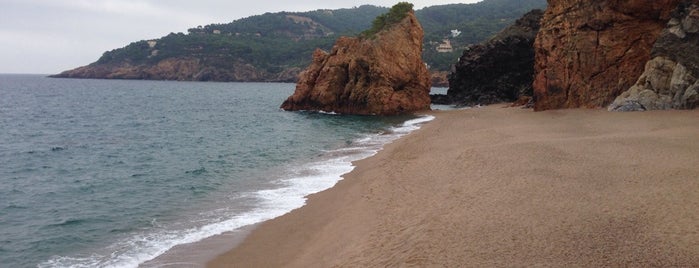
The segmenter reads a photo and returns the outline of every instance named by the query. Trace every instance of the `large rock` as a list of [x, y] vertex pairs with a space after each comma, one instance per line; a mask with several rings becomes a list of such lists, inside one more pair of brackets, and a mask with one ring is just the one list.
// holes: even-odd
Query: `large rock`
[[652, 51], [652, 59], [646, 65], [645, 70], [634, 86], [619, 96], [609, 107], [609, 111], [634, 111], [672, 109], [695, 109], [699, 104], [699, 1], [687, 1], [680, 4], [655, 44]]
[[315, 51], [311, 65], [301, 74], [294, 93], [280, 107], [285, 110], [309, 110], [333, 112], [345, 114], [376, 115], [387, 115], [402, 114], [422, 110], [428, 110], [430, 106], [430, 75], [421, 57], [423, 34], [422, 28], [411, 10], [401, 21], [371, 37], [340, 37], [329, 53], [319, 50]]
[[643, 71], [645, 63], [650, 59], [651, 49], [668, 21], [671, 13], [681, 0], [548, 0], [549, 4], [541, 24], [541, 28], [535, 43], [536, 63], [533, 87], [536, 101], [535, 110], [581, 107], [605, 107], [624, 91], [631, 87]]
[[[533, 44], [544, 12], [540, 10], [533, 10], [522, 17], [513, 25], [500, 32], [490, 40], [481, 44], [470, 46], [460, 58], [449, 78], [448, 103], [464, 105], [489, 104], [501, 102], [512, 102], [524, 96], [532, 96], [532, 84], [534, 69], [534, 53]], [[435, 102], [446, 102], [443, 100], [439, 101], [435, 98]]]

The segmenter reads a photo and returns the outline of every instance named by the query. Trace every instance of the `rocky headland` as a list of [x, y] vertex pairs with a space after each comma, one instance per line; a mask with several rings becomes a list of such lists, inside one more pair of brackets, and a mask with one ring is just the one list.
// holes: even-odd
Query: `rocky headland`
[[63, 72], [50, 77], [66, 78], [124, 79], [155, 80], [198, 81], [211, 81], [232, 82], [236, 81], [259, 82], [295, 82], [301, 70], [300, 68], [290, 68], [277, 73], [271, 73], [244, 62], [236, 62], [225, 68], [220, 68], [199, 58], [191, 57], [175, 57], [161, 60], [154, 64], [150, 63], [133, 63], [128, 61], [104, 64], [96, 63]]
[[397, 16], [401, 17], [398, 21], [387, 23], [374, 33], [366, 33], [359, 37], [342, 37], [338, 39], [330, 52], [326, 52], [319, 49], [314, 52], [312, 64], [301, 73], [295, 92], [280, 107], [285, 110], [307, 110], [333, 112], [344, 114], [377, 115], [388, 115], [403, 114], [430, 108], [430, 75], [421, 57], [423, 36], [423, 30], [412, 9], [412, 4], [399, 3], [386, 14], [376, 19], [392, 21]]
[[539, 28], [539, 24], [544, 12], [540, 10], [533, 10], [522, 17], [513, 25], [505, 29], [488, 41], [480, 44], [470, 46], [460, 58], [449, 78], [449, 89], [446, 96], [432, 96], [433, 102], [443, 104], [472, 105], [482, 104], [483, 105], [501, 102], [511, 102], [523, 98], [532, 96], [532, 81], [534, 70], [534, 53], [533, 44]]

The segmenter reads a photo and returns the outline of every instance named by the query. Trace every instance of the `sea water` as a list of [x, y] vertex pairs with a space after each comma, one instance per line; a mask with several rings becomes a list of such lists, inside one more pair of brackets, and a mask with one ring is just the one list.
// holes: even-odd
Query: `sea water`
[[389, 142], [416, 129], [432, 117], [405, 116], [389, 117], [350, 116], [308, 112], [284, 112], [277, 107], [293, 92], [294, 84], [272, 83], [219, 83], [148, 81], [55, 79], [34, 75], [0, 75], [0, 263], [2, 267], [135, 267], [162, 254], [175, 246], [190, 243], [277, 217], [303, 205], [306, 195], [332, 187], [343, 174], [352, 170], [351, 162], [373, 155]]

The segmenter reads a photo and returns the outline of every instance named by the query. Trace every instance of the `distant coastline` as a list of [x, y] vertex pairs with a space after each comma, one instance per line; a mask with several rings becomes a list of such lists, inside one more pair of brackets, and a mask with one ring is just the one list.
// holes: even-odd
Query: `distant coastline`
[[[313, 52], [317, 47], [329, 51], [335, 41], [342, 36], [354, 36], [369, 28], [373, 19], [378, 15], [387, 12], [386, 8], [366, 5], [353, 8], [299, 12], [278, 12], [248, 17], [224, 24], [212, 24], [189, 29], [186, 33], [173, 33], [159, 38], [136, 41], [123, 47], [107, 51], [93, 63], [52, 75], [52, 77], [73, 78], [124, 79], [149, 80], [257, 82], [296, 82], [299, 73], [310, 64]], [[546, 0], [487, 0], [472, 4], [458, 4], [431, 6], [415, 11], [425, 31], [423, 58], [432, 73], [437, 74], [433, 81], [438, 86], [446, 86], [446, 76], [464, 49], [471, 45], [487, 39], [512, 23], [523, 14], [535, 8], [546, 7]]]

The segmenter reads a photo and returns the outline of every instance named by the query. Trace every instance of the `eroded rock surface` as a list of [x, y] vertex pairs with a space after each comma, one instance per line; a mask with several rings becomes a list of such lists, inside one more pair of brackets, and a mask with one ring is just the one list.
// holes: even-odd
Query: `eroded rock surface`
[[630, 88], [638, 79], [650, 57], [652, 48], [680, 0], [657, 0], [651, 1], [629, 0], [622, 1], [602, 0], [549, 0], [548, 8], [545, 13], [535, 44], [536, 66], [533, 86], [536, 103], [535, 110], [583, 107], [606, 107], [619, 95]]
[[308, 110], [334, 112], [344, 114], [377, 115], [387, 115], [402, 114], [422, 110], [428, 110], [430, 106], [430, 75], [421, 57], [423, 34], [423, 29], [415, 17], [412, 10], [400, 22], [369, 37], [340, 37], [330, 52], [316, 50], [311, 65], [301, 74], [294, 93], [280, 107], [285, 110]]
[[652, 50], [652, 59], [646, 63], [645, 70], [636, 83], [627, 91], [623, 93], [607, 108], [611, 111], [634, 111], [676, 109], [693, 109], [699, 107], [699, 1], [685, 1], [680, 4], [655, 44]]

